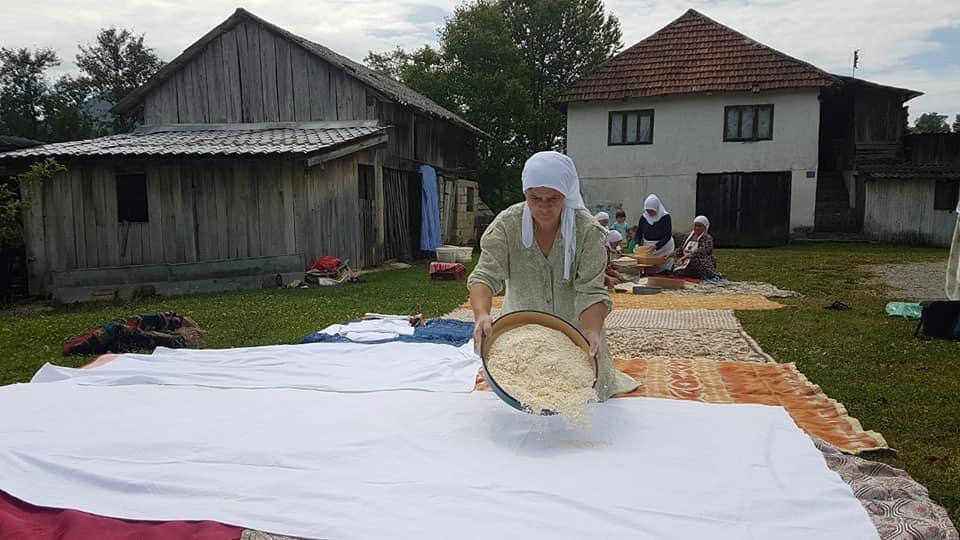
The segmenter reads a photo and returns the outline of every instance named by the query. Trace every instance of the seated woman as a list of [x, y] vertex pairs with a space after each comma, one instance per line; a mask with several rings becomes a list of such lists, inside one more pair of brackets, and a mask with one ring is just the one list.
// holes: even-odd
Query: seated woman
[[[637, 246], [653, 247], [652, 256], [672, 256], [675, 250], [675, 245], [672, 234], [672, 224], [670, 214], [664, 207], [656, 195], [649, 195], [645, 201], [643, 218], [639, 221], [636, 239]], [[648, 269], [646, 274], [655, 274], [670, 271], [673, 267], [673, 260], [669, 258], [664, 264]]]
[[714, 255], [714, 243], [712, 237], [708, 233], [710, 222], [705, 216], [697, 216], [694, 221], [693, 230], [684, 242], [682, 247], [676, 252], [677, 262], [674, 270], [677, 275], [701, 279], [710, 279], [719, 275], [717, 271], [717, 261]]
[[622, 237], [618, 231], [614, 230], [609, 230], [606, 236], [606, 241], [607, 263], [604, 275], [604, 282], [606, 287], [610, 288], [618, 284], [626, 282], [628, 279], [613, 267], [612, 261], [622, 256], [622, 250], [620, 244]]

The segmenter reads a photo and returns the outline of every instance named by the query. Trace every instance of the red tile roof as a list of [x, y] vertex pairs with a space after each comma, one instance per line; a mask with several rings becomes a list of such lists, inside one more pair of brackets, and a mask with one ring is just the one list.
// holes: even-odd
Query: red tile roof
[[753, 91], [826, 87], [838, 82], [835, 77], [809, 64], [768, 47], [691, 9], [673, 22], [609, 60], [592, 73], [576, 81], [559, 96], [557, 103], [597, 100], [610, 100], [702, 92]]

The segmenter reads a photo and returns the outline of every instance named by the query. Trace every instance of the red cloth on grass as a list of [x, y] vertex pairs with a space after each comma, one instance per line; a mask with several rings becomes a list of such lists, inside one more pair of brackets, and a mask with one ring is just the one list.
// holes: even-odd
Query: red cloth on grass
[[336, 271], [343, 261], [339, 258], [331, 256], [321, 256], [313, 261], [309, 269], [310, 270], [318, 270], [328, 272]]
[[192, 522], [184, 521], [156, 522], [125, 520], [99, 516], [75, 510], [45, 508], [29, 504], [0, 491], [0, 540], [90, 540], [94, 539], [119, 540], [235, 540], [240, 538], [243, 528], [207, 521]]

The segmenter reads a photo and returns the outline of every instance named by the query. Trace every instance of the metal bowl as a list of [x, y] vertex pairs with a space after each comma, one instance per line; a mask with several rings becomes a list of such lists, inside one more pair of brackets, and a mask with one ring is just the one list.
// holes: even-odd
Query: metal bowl
[[[487, 360], [491, 347], [498, 337], [504, 333], [515, 328], [529, 324], [536, 324], [562, 332], [589, 355], [589, 342], [577, 328], [557, 316], [544, 312], [532, 310], [524, 310], [509, 313], [498, 318], [492, 325], [491, 335], [484, 339], [481, 346], [481, 357], [485, 379], [495, 394], [506, 403], [517, 410], [533, 414], [529, 409], [503, 389], [491, 374], [487, 365]], [[597, 387], [598, 369], [597, 359], [590, 357], [594, 373], [593, 388]], [[552, 415], [557, 413], [545, 410], [538, 414], [543, 415]]]

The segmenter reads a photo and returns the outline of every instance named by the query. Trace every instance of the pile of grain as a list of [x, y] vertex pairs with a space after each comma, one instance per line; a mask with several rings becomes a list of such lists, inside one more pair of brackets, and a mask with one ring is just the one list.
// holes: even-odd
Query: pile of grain
[[586, 353], [562, 332], [534, 324], [528, 324], [508, 331], [499, 336], [491, 347], [487, 361], [487, 368], [498, 385], [532, 412], [538, 414], [544, 411], [552, 411], [560, 414], [569, 424], [579, 427], [587, 424], [586, 405], [597, 400], [597, 395], [592, 386], [594, 382], [594, 368]]

